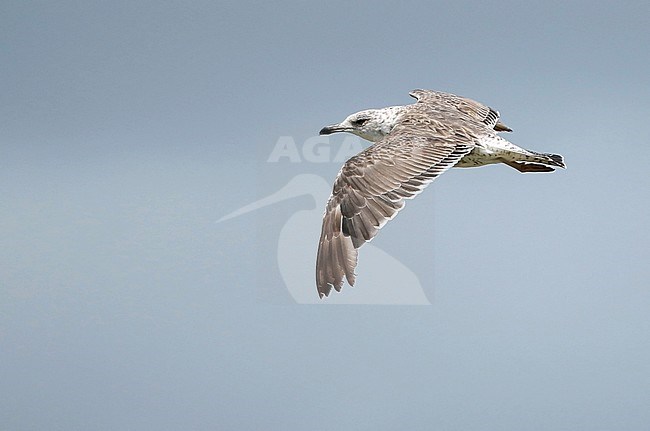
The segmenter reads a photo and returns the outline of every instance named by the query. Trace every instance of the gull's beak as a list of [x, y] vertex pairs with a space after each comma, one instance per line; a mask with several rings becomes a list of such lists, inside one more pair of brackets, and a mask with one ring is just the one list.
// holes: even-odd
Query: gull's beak
[[325, 127], [320, 130], [319, 135], [329, 135], [334, 133], [347, 131], [348, 129], [339, 125], [340, 124], [333, 124], [335, 125], [330, 125]]

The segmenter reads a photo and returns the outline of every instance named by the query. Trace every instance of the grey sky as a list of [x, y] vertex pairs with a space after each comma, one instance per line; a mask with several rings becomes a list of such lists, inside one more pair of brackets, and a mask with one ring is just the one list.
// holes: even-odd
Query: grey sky
[[[650, 427], [650, 292], [649, 167], [650, 68], [647, 2], [409, 2], [326, 2], [88, 2], [4, 1], [0, 7], [0, 119], [0, 428], [10, 430], [344, 430], [348, 429], [477, 430], [642, 430]], [[565, 155], [567, 171], [527, 176], [503, 166], [450, 171], [437, 180], [380, 233], [372, 245], [400, 260], [416, 275], [431, 306], [368, 305], [330, 306], [296, 304], [278, 264], [279, 239], [288, 220], [302, 210], [322, 211], [324, 204], [304, 194], [221, 223], [216, 220], [282, 188], [299, 174], [316, 175], [332, 183], [341, 161], [266, 162], [279, 139], [289, 135], [299, 149], [322, 128], [360, 109], [410, 103], [408, 92], [415, 88], [439, 89], [474, 98], [499, 109], [516, 145]], [[375, 272], [361, 249], [358, 282]], [[339, 136], [329, 139], [333, 155], [345, 140]]]

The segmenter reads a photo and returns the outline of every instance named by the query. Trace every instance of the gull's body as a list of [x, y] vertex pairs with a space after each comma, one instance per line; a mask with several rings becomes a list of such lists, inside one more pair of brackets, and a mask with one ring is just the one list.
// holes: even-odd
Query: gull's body
[[381, 227], [402, 209], [406, 200], [414, 197], [439, 175], [451, 167], [473, 167], [502, 162], [522, 172], [551, 172], [556, 167], [565, 167], [562, 156], [554, 154], [538, 153], [521, 148], [500, 137], [497, 132], [511, 130], [499, 121], [499, 112], [475, 101], [446, 93], [423, 90], [415, 90], [409, 94], [418, 100], [415, 104], [363, 111], [350, 115], [341, 123], [323, 128], [320, 134], [328, 134], [343, 131], [353, 133], [372, 142], [372, 145], [346, 162], [337, 177], [324, 214], [316, 266], [316, 279], [319, 296], [327, 296], [333, 288], [340, 292], [344, 278], [353, 286], [355, 279], [354, 271], [357, 261], [357, 249], [376, 235]]

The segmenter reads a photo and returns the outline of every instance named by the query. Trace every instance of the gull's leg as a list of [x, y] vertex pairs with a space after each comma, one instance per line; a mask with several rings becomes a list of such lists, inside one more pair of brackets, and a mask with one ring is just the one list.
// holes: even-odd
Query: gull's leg
[[503, 163], [523, 173], [534, 172], [553, 172], [555, 169], [545, 165], [541, 164], [532, 163], [518, 162], [507, 160], [503, 160]]

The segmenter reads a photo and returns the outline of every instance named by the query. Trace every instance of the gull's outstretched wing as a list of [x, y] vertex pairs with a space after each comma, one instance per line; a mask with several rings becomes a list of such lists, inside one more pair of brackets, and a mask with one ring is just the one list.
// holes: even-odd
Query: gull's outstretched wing
[[344, 278], [353, 286], [355, 279], [354, 269], [357, 263], [357, 249], [377, 235], [378, 231], [404, 207], [406, 200], [414, 197], [439, 175], [453, 166], [475, 146], [476, 136], [471, 129], [463, 127], [463, 119], [453, 112], [446, 112], [440, 119], [432, 118], [431, 113], [425, 106], [419, 107], [413, 106], [412, 112], [404, 117], [386, 137], [347, 161], [337, 176], [325, 210], [316, 263], [316, 281], [320, 297], [328, 296], [332, 288], [340, 291]]
[[420, 102], [432, 104], [445, 104], [456, 109], [465, 114], [481, 122], [490, 128], [496, 131], [503, 131], [510, 132], [513, 130], [499, 121], [500, 115], [498, 111], [471, 99], [448, 93], [428, 90], [414, 90], [408, 94]]

